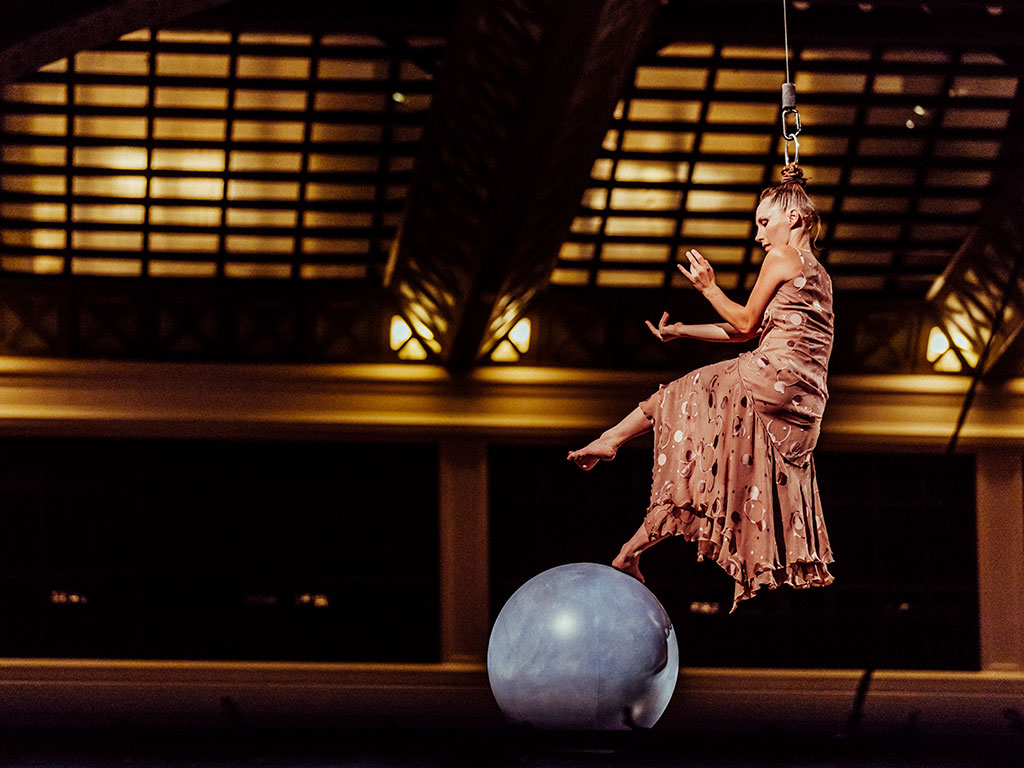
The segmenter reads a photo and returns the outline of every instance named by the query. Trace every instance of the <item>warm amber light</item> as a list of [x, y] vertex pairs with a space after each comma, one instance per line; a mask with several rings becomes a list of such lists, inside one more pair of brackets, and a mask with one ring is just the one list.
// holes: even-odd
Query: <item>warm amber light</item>
[[520, 354], [514, 345], [507, 339], [507, 338], [504, 339], [495, 347], [490, 356], [493, 361], [505, 363], [516, 362], [520, 359]]
[[928, 362], [933, 363], [941, 357], [946, 351], [950, 349], [950, 341], [937, 325], [931, 328], [927, 344], [926, 358]]
[[390, 335], [390, 346], [392, 350], [397, 351], [401, 349], [412, 336], [412, 330], [402, 317], [396, 315], [391, 318]]
[[519, 320], [508, 334], [508, 339], [520, 353], [524, 354], [529, 350], [531, 334], [531, 321], [524, 317]]

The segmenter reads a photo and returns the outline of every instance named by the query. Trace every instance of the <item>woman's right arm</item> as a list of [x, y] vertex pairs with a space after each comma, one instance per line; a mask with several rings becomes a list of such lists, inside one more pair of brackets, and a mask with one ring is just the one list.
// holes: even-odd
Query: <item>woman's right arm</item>
[[697, 324], [668, 323], [669, 314], [665, 311], [656, 327], [649, 321], [645, 321], [650, 331], [660, 340], [664, 342], [682, 338], [689, 338], [717, 342], [743, 342], [759, 334], [760, 329], [747, 333], [742, 333], [728, 322]]

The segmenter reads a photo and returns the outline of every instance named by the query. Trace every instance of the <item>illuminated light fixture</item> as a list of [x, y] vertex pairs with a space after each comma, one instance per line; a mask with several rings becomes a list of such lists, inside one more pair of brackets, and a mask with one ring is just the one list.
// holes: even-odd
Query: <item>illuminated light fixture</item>
[[428, 353], [420, 339], [415, 336], [412, 329], [405, 319], [398, 315], [394, 315], [391, 320], [389, 339], [390, 348], [398, 353], [398, 358], [404, 360], [419, 361], [428, 358]]
[[524, 317], [520, 319], [490, 353], [491, 361], [502, 363], [516, 362], [529, 350], [532, 328], [530, 319]]
[[794, 0], [793, 5], [792, 3], [794, 9], [800, 11], [805, 11], [810, 8], [811, 4], [808, 0]]
[[402, 317], [396, 315], [391, 318], [390, 333], [390, 346], [393, 351], [398, 351], [407, 343], [412, 336], [412, 330]]
[[927, 114], [927, 110], [921, 105], [916, 105], [913, 110], [915, 114], [920, 115], [918, 116], [923, 116]]
[[405, 103], [407, 98], [405, 94], [401, 92], [394, 92], [391, 96], [392, 100], [397, 103]]
[[915, 128], [915, 122], [911, 119], [906, 120], [906, 125], [907, 129], [911, 130]]
[[529, 350], [531, 334], [531, 321], [527, 318], [521, 318], [510, 331], [507, 337], [508, 339], [520, 353], [524, 354]]
[[965, 335], [954, 326], [949, 329], [948, 333], [937, 326], [933, 326], [929, 333], [926, 351], [926, 360], [933, 365], [935, 371], [945, 373], [959, 373], [963, 368], [964, 362], [969, 367], [975, 367], [979, 360], [979, 356]]
[[986, 5], [986, 10], [990, 16], [999, 16], [1003, 14], [1003, 9], [1002, 5], [989, 4], [991, 5]]
[[858, 2], [858, 8], [863, 12], [869, 12], [873, 10], [873, 3], [867, 2]]

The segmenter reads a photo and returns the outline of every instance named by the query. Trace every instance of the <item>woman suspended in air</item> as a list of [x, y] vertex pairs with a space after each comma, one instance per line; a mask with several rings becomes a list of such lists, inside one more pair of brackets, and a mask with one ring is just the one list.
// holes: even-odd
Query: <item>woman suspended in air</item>
[[600, 460], [613, 460], [620, 445], [649, 431], [654, 431], [654, 464], [651, 500], [643, 523], [621, 549], [611, 565], [643, 581], [638, 564], [641, 552], [673, 534], [698, 543], [698, 559], [714, 559], [735, 581], [734, 607], [761, 588], [787, 584], [799, 588], [828, 585], [833, 579], [826, 566], [833, 561], [821, 509], [812, 456], [827, 398], [826, 375], [833, 337], [831, 280], [811, 249], [821, 221], [806, 191], [802, 171], [795, 164], [784, 167], [781, 183], [764, 190], [756, 212], [757, 240], [766, 250], [759, 274], [745, 305], [730, 300], [717, 285], [712, 267], [697, 250], [687, 251], [688, 264], [677, 267], [714, 307], [724, 322], [698, 325], [670, 323], [667, 311], [656, 325], [646, 322], [652, 333], [663, 342], [684, 338], [740, 343], [760, 335], [758, 347], [725, 361], [700, 368], [662, 387], [619, 422], [585, 447], [567, 456], [584, 470], [591, 470]]

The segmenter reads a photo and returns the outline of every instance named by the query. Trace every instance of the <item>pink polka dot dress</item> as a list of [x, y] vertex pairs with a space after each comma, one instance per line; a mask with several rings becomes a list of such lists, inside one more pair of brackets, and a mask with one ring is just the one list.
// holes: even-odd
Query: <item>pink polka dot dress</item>
[[734, 605], [753, 596], [758, 589], [786, 584], [799, 588], [828, 585], [833, 579], [826, 566], [833, 561], [819, 498], [812, 451], [816, 444], [827, 397], [826, 377], [833, 336], [832, 290], [829, 275], [809, 252], [803, 253], [801, 274], [780, 286], [764, 313], [759, 347], [732, 359], [701, 368], [660, 388], [639, 406], [654, 426], [654, 464], [651, 500], [644, 524], [651, 539], [673, 534], [698, 543], [698, 559], [714, 559], [735, 581]]

